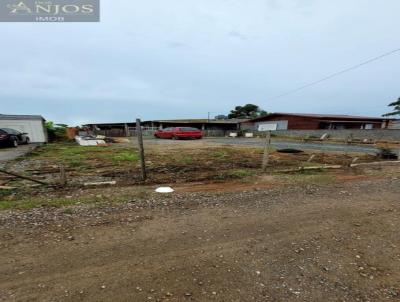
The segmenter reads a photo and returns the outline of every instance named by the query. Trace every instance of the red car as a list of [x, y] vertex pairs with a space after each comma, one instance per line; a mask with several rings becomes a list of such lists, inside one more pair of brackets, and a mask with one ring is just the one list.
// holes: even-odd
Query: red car
[[156, 138], [175, 139], [181, 139], [185, 138], [200, 139], [204, 136], [201, 130], [195, 128], [187, 127], [171, 127], [173, 128], [168, 128], [157, 130], [154, 135]]

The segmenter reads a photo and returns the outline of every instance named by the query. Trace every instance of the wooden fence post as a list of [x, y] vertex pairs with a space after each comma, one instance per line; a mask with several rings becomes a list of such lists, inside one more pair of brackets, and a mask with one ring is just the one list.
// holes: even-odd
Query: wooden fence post
[[266, 171], [267, 165], [268, 167], [269, 159], [269, 152], [271, 141], [271, 131], [267, 131], [266, 135], [266, 139], [264, 147], [263, 159], [262, 164], [262, 171]]
[[60, 184], [63, 188], [67, 183], [67, 180], [65, 168], [63, 164], [62, 164], [59, 166], [60, 170]]
[[141, 177], [142, 181], [145, 181], [147, 177], [146, 172], [145, 159], [143, 142], [143, 138], [142, 134], [141, 123], [140, 119], [136, 119], [136, 131], [138, 140], [139, 148], [139, 152], [141, 167]]

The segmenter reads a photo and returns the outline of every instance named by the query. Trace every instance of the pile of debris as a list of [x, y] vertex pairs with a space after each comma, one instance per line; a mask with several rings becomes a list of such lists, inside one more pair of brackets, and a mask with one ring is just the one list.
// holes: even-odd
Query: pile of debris
[[79, 145], [84, 146], [106, 146], [110, 143], [115, 143], [116, 141], [112, 138], [100, 135], [95, 135], [87, 134], [85, 135], [79, 135], [75, 136], [75, 140]]

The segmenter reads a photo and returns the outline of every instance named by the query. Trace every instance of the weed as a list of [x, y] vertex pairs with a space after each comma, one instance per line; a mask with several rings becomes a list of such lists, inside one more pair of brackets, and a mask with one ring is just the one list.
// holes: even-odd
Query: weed
[[231, 177], [236, 178], [243, 178], [251, 176], [252, 176], [256, 173], [254, 171], [242, 169], [237, 169], [239, 170], [234, 170], [229, 173]]
[[13, 194], [14, 190], [12, 189], [0, 189], [0, 198], [8, 196], [12, 194]]
[[222, 158], [227, 157], [227, 152], [223, 151], [215, 151], [211, 153], [211, 156], [218, 158]]
[[71, 158], [66, 161], [66, 164], [71, 167], [80, 167], [84, 165], [83, 160], [84, 162], [84, 158], [82, 157], [73, 157], [75, 158]]
[[219, 172], [214, 178], [218, 180], [222, 180], [236, 178], [243, 178], [255, 175], [255, 171], [248, 170], [242, 169], [238, 169], [236, 170]]
[[115, 154], [113, 154], [110, 156], [113, 162], [131, 162], [138, 161], [139, 159], [138, 154], [131, 151], [125, 151]]
[[185, 156], [184, 158], [183, 156], [183, 162], [188, 165], [193, 164], [193, 157], [189, 156]]

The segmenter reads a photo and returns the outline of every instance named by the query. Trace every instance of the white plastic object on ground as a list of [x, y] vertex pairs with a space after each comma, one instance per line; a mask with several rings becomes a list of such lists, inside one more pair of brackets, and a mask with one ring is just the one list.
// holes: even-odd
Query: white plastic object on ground
[[160, 193], [171, 193], [175, 191], [170, 187], [160, 187], [156, 189], [155, 192]]

